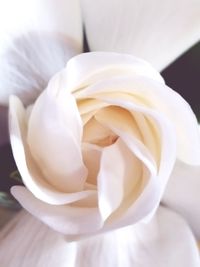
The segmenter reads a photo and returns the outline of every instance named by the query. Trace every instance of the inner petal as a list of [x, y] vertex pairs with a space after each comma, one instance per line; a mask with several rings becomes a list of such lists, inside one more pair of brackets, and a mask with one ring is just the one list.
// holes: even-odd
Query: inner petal
[[97, 178], [99, 170], [101, 156], [102, 152], [102, 148], [96, 145], [88, 143], [83, 143], [82, 146], [82, 152], [83, 160], [88, 172], [88, 176], [86, 181], [87, 185], [88, 183], [91, 187], [92, 185], [96, 187], [97, 183]]
[[104, 148], [102, 154], [98, 179], [99, 206], [102, 217], [105, 220], [115, 211], [119, 208], [126, 199], [129, 198], [131, 193], [134, 194], [135, 198], [137, 197], [141, 189], [140, 182], [143, 176], [142, 171], [142, 165], [140, 161], [129, 149], [124, 143], [120, 137], [113, 145]]
[[85, 127], [84, 125], [83, 138], [83, 142], [85, 142], [98, 145], [98, 146], [103, 147], [108, 146], [112, 144], [117, 140], [118, 136], [111, 130], [107, 127], [98, 122], [94, 116], [86, 123]]

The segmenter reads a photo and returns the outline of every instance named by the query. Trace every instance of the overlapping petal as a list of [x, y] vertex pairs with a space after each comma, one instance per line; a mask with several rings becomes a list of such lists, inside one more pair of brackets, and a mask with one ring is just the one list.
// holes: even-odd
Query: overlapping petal
[[160, 71], [168, 65], [182, 53], [196, 42], [200, 40], [200, 2], [197, 0], [170, 0], [163, 2], [158, 0], [148, 1], [124, 0], [112, 0], [114, 1], [99, 0], [91, 2], [90, 0], [81, 0], [83, 16], [88, 41], [91, 51], [113, 51], [123, 53], [128, 53], [142, 58], [150, 62]]
[[100, 267], [104, 266], [107, 267], [115, 266], [120, 267], [130, 267], [134, 266], [147, 267], [145, 266], [154, 267], [156, 265], [160, 267], [186, 267], [190, 266], [194, 267], [198, 267], [200, 263], [197, 246], [193, 236], [187, 224], [181, 216], [165, 208], [160, 207], [154, 218], [147, 224], [141, 224], [124, 228], [110, 233], [101, 235], [77, 242], [68, 243], [60, 234], [54, 232], [31, 216], [24, 211], [17, 216], [0, 234], [0, 251], [1, 265], [9, 267], [27, 267], [27, 265], [31, 267], [39, 267], [44, 266], [52, 267], [56, 266], [63, 267], [91, 267], [95, 266]]
[[200, 199], [199, 191], [200, 185], [200, 166], [196, 166], [188, 165], [180, 161], [177, 161], [173, 172], [170, 178], [167, 186], [162, 200], [164, 204], [181, 214], [186, 219], [194, 233], [197, 238], [200, 239], [200, 205], [199, 207]]
[[82, 191], [84, 189], [84, 185], [87, 175], [87, 171], [83, 163], [81, 151], [82, 129], [82, 123], [74, 97], [66, 90], [66, 85], [62, 78], [62, 73], [58, 73], [49, 83], [48, 87], [37, 100], [31, 112], [28, 122], [27, 142], [31, 153], [36, 163], [40, 168], [47, 181], [56, 188], [61, 191], [70, 192]]
[[66, 239], [71, 240], [75, 240], [81, 237], [91, 233], [95, 234], [102, 226], [103, 222], [97, 207], [87, 207], [87, 203], [82, 207], [78, 205], [74, 204], [70, 205], [51, 205], [39, 200], [40, 199], [35, 198], [33, 194], [23, 186], [14, 186], [11, 190], [14, 197], [22, 204], [23, 208], [27, 210], [33, 215], [56, 231], [66, 235]]
[[30, 153], [29, 148], [26, 141], [27, 131], [26, 115], [27, 115], [23, 106], [19, 99], [12, 97], [10, 101], [10, 137], [13, 150], [13, 155], [16, 160], [17, 166], [20, 172], [24, 183], [31, 192], [38, 198], [48, 203], [53, 204], [65, 204], [87, 198], [96, 194], [96, 191], [92, 190], [87, 190], [79, 192], [71, 193], [67, 193], [56, 189], [46, 181], [44, 176], [35, 163], [33, 158]]
[[[123, 103], [130, 101], [138, 103], [143, 106], [146, 106], [159, 111], [167, 116], [173, 124], [176, 130], [177, 135], [178, 153], [178, 158], [190, 164], [200, 164], [200, 144], [199, 131], [196, 118], [192, 110], [186, 101], [174, 91], [165, 85], [159, 75], [152, 75], [152, 68], [149, 64], [144, 64], [133, 57], [114, 53], [106, 53], [92, 52], [94, 53], [80, 55], [70, 60], [67, 66], [67, 71], [72, 79], [69, 85], [69, 89], [75, 93], [77, 99], [82, 99], [90, 97], [94, 98], [98, 98], [105, 101], [106, 97], [112, 99], [116, 93], [120, 93], [117, 97]], [[116, 74], [116, 69], [112, 64], [108, 64], [114, 57], [116, 65], [121, 66], [126, 65], [127, 61], [128, 56], [128, 66], [130, 63], [130, 67], [127, 72], [123, 73], [118, 71], [118, 77]], [[99, 66], [106, 65], [108, 72], [108, 76], [104, 75], [105, 69], [97, 67]], [[82, 88], [87, 87], [82, 90], [78, 90], [78, 88]], [[188, 140], [193, 140], [192, 144]], [[86, 64], [86, 70], [83, 68]], [[93, 64], [97, 61], [96, 66]], [[82, 74], [85, 75], [83, 80]]]

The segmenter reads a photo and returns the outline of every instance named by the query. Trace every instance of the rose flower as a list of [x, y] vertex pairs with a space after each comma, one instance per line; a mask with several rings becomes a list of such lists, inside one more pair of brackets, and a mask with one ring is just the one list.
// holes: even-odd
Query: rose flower
[[57, 231], [66, 235], [69, 240], [102, 232], [132, 224], [148, 220], [154, 213], [159, 204], [176, 159], [191, 164], [199, 164], [200, 144], [198, 128], [195, 116], [189, 106], [182, 97], [167, 86], [158, 72], [146, 62], [129, 55], [112, 53], [95, 52], [78, 55], [70, 60], [65, 69], [55, 75], [33, 105], [25, 108], [16, 96], [10, 97], [10, 133], [12, 149], [16, 163], [26, 187], [16, 186], [12, 188], [12, 193], [22, 206], [39, 219]]

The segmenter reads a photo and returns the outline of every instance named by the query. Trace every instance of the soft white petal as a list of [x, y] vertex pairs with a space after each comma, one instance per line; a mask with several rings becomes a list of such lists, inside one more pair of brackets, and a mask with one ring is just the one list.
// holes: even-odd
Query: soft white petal
[[62, 267], [103, 267], [131, 267], [135, 266], [140, 267], [153, 267], [157, 266], [162, 267], [199, 267], [200, 263], [198, 251], [194, 238], [186, 222], [177, 214], [161, 207], [151, 222], [147, 225], [140, 225], [128, 227], [114, 231], [108, 234], [104, 234], [77, 242], [67, 243], [64, 237], [54, 232], [42, 224], [33, 217], [22, 211], [0, 234], [0, 256], [2, 266], [11, 267], [42, 267], [44, 266], [53, 267], [57, 266]]
[[82, 43], [82, 30], [80, 9], [78, 0], [71, 1], [69, 0], [61, 0], [58, 5], [57, 0], [18, 0], [20, 1], [10, 0], [6, 1], [0, 0], [0, 78], [1, 82], [0, 87], [0, 103], [7, 104], [9, 94], [17, 94], [26, 104], [33, 102], [38, 95], [46, 86], [50, 78], [57, 72], [64, 67], [67, 61], [73, 56], [81, 51]]
[[178, 161], [175, 166], [174, 170], [170, 178], [167, 186], [162, 200], [164, 204], [168, 206], [183, 215], [187, 220], [196, 236], [200, 239], [200, 195], [199, 190], [200, 192], [200, 166], [194, 166], [188, 165]]
[[52, 78], [46, 90], [39, 97], [33, 107], [28, 123], [27, 141], [30, 148], [30, 151], [35, 161], [40, 168], [45, 177], [48, 182], [60, 191], [69, 192], [74, 192], [83, 190], [85, 181], [87, 176], [87, 171], [83, 163], [81, 152], [82, 124], [75, 99], [66, 89], [66, 85], [63, 81], [62, 77], [62, 73], [59, 73]]
[[32, 193], [39, 199], [48, 203], [56, 205], [61, 204], [65, 204], [84, 199], [96, 195], [96, 190], [91, 190], [83, 191], [75, 193], [63, 193], [63, 191], [57, 190], [47, 182], [46, 182], [45, 178], [35, 163], [31, 155], [28, 147], [26, 141], [27, 132], [26, 113], [20, 100], [15, 97], [11, 97], [10, 100], [10, 137], [13, 154], [18, 168], [22, 177], [23, 182]]
[[[123, 204], [123, 208], [128, 208], [129, 205], [133, 203], [138, 196], [140, 192], [143, 188], [141, 188], [142, 180], [142, 176], [143, 170], [142, 165], [138, 159], [128, 148], [123, 142], [120, 137], [114, 144], [103, 149], [98, 177], [97, 176], [98, 182], [99, 208], [103, 219], [105, 220]], [[124, 207], [126, 202], [127, 207]]]
[[72, 1], [68, 0], [60, 0], [59, 3], [55, 0], [17, 0], [19, 1], [11, 0], [6, 1], [2, 0], [0, 2], [0, 41], [2, 42], [11, 35], [14, 36], [18, 36], [24, 33], [37, 31], [42, 32], [50, 32], [59, 33], [65, 36], [75, 42], [78, 47], [81, 47], [82, 35], [82, 29], [81, 14], [80, 10], [79, 1], [77, 0]]
[[62, 267], [74, 267], [76, 259], [76, 243], [66, 243], [65, 238], [42, 223], [34, 217], [25, 211], [21, 211], [5, 228], [4, 230], [0, 232], [0, 254], [1, 264], [4, 266], [11, 267], [15, 266], [16, 267], [45, 267], [43, 266], [53, 267], [57, 266]]
[[[151, 78], [151, 67], [147, 68], [147, 74], [149, 70], [149, 76], [144, 77], [140, 71], [140, 69], [148, 67], [144, 62], [140, 62], [141, 66], [139, 67], [135, 58], [127, 55], [119, 55], [111, 52], [111, 58], [113, 57], [117, 66], [110, 64], [109, 60], [110, 58], [109, 53], [101, 53], [95, 52], [91, 54], [82, 54], [70, 60], [67, 66], [67, 75], [71, 74], [72, 80], [72, 84], [69, 85], [71, 91], [75, 91], [75, 95], [77, 99], [91, 98], [91, 97], [103, 100], [106, 102], [104, 96], [108, 96], [111, 99], [115, 97], [121, 98], [121, 102], [133, 101], [143, 106], [147, 106], [156, 110], [166, 115], [171, 121], [176, 130], [178, 147], [178, 158], [190, 164], [200, 164], [200, 144], [199, 131], [196, 118], [189, 104], [177, 93], [165, 85], [162, 80], [155, 77]], [[104, 68], [107, 66], [108, 73], [112, 73], [109, 77], [104, 75], [105, 69], [97, 70], [93, 64], [91, 58], [96, 59], [97, 64], [104, 64]], [[115, 72], [118, 67], [123, 64], [128, 67], [130, 63], [130, 72], [121, 73], [120, 76], [116, 77]], [[90, 71], [86, 76], [84, 81], [79, 71], [87, 60], [88, 58], [88, 65], [86, 65], [86, 70]], [[86, 85], [90, 85], [82, 91], [78, 89]], [[77, 69], [73, 68], [73, 64], [76, 64]], [[193, 139], [193, 142], [188, 141]], [[93, 84], [90, 86], [92, 80]], [[129, 95], [133, 96], [131, 99]]]
[[91, 2], [90, 0], [81, 0], [83, 13], [83, 18], [86, 29], [87, 37], [91, 51], [111, 51], [129, 53], [142, 58], [150, 62], [160, 71], [164, 68], [182, 53], [200, 39], [200, 2], [197, 0], [171, 0], [165, 1], [153, 0], [149, 1], [123, 0], [114, 0], [110, 1], [104, 0], [99, 0]]
[[78, 87], [81, 87], [92, 84], [100, 80], [110, 79], [113, 77], [125, 75], [132, 75], [136, 74], [148, 77], [156, 80], [161, 83], [164, 83], [164, 81], [160, 74], [147, 62], [143, 60], [133, 56], [126, 54], [122, 54], [107, 52], [91, 52], [87, 53], [81, 54], [73, 58], [67, 63], [67, 67], [68, 87], [73, 92], [79, 89]]
[[95, 233], [101, 228], [103, 223], [102, 221], [97, 207], [92, 208], [86, 206], [82, 207], [75, 204], [73, 205], [54, 205], [48, 204], [34, 197], [32, 193], [22, 186], [15, 186], [11, 188], [11, 192], [13, 195], [23, 207], [40, 220], [55, 230], [66, 235], [67, 239], [72, 240], [79, 238], [79, 236], [87, 234]]

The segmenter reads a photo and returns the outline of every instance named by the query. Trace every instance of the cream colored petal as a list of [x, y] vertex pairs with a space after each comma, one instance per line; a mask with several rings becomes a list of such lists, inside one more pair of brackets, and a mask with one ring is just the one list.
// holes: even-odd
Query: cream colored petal
[[67, 61], [73, 56], [81, 51], [82, 45], [82, 28], [79, 1], [61, 0], [58, 5], [57, 0], [18, 0], [20, 1], [10, 0], [6, 1], [0, 0], [0, 78], [1, 82], [0, 87], [0, 103], [7, 104], [9, 95], [12, 94], [18, 95], [26, 104], [33, 102], [38, 95], [46, 86], [50, 78], [57, 72], [64, 67]]
[[25, 209], [29, 211], [33, 215], [56, 231], [63, 233], [66, 237], [66, 239], [72, 240], [77, 238], [81, 235], [89, 234], [97, 232], [102, 226], [102, 221], [97, 207], [81, 207], [74, 205], [51, 205], [39, 200], [33, 196], [34, 195], [23, 186], [13, 186], [11, 190], [13, 195]]
[[96, 145], [88, 143], [83, 143], [82, 146], [82, 150], [83, 160], [86, 167], [88, 171], [87, 183], [91, 183], [90, 184], [95, 186], [96, 189], [97, 182], [97, 178], [99, 170], [101, 156], [102, 152], [102, 148]]
[[200, 196], [199, 192], [200, 184], [200, 166], [194, 166], [188, 165], [178, 161], [175, 166], [174, 170], [170, 178], [167, 186], [162, 200], [164, 204], [173, 209], [182, 215], [186, 218], [190, 226], [198, 239], [200, 239], [200, 204], [199, 206], [200, 200]]
[[104, 81], [100, 81], [77, 93], [77, 98], [84, 98], [93, 97], [105, 102], [107, 98], [111, 99], [119, 99], [122, 104], [128, 109], [128, 103], [126, 107], [126, 103], [131, 102], [136, 103], [142, 106], [146, 106], [156, 110], [160, 113], [164, 114], [172, 122], [176, 132], [178, 148], [177, 152], [180, 159], [188, 163], [197, 165], [200, 164], [200, 142], [198, 124], [195, 116], [189, 104], [177, 93], [165, 85], [157, 82], [154, 80], [135, 75], [130, 76], [116, 77]]
[[86, 29], [87, 38], [91, 51], [107, 51], [127, 53], [140, 57], [148, 61], [156, 67], [159, 71], [162, 70], [182, 53], [196, 42], [200, 40], [200, 2], [197, 0], [169, 0], [164, 2], [157, 0], [148, 1], [120, 0], [107, 1], [105, 0], [99, 0], [91, 2], [90, 0], [81, 0], [83, 13], [83, 18]]
[[144, 108], [140, 106], [135, 105], [131, 102], [125, 102], [120, 99], [115, 99], [104, 96], [99, 96], [97, 97], [113, 105], [120, 106], [129, 110], [129, 111], [140, 112], [145, 115], [150, 116], [156, 124], [160, 133], [161, 143], [161, 154], [160, 165], [158, 171], [150, 153], [145, 148], [141, 143], [128, 133], [124, 132], [119, 128], [115, 126], [114, 127], [110, 121], [110, 126], [113, 131], [121, 137], [129, 149], [141, 160], [148, 170], [146, 175], [149, 177], [149, 181], [143, 192], [134, 204], [134, 205], [129, 208], [125, 216], [121, 217], [116, 224], [121, 226], [133, 223], [133, 220], [139, 220], [143, 219], [145, 215], [148, 216], [152, 215], [158, 205], [161, 198], [170, 174], [171, 174], [176, 157], [176, 147], [174, 131], [169, 121], [165, 117], [160, 114], [149, 109]]
[[120, 137], [114, 144], [103, 149], [102, 154], [100, 165], [99, 173], [97, 178], [98, 182], [99, 208], [103, 219], [105, 220], [114, 212], [118, 209], [123, 202], [130, 202], [126, 204], [128, 205], [136, 199], [141, 189], [142, 177], [142, 164], [138, 159], [128, 148], [123, 142]]
[[10, 136], [13, 153], [16, 163], [22, 177], [24, 183], [29, 190], [39, 199], [45, 202], [56, 205], [61, 204], [65, 204], [84, 199], [96, 195], [96, 190], [88, 190], [80, 192], [74, 193], [64, 193], [55, 189], [55, 188], [45, 181], [45, 179], [35, 163], [31, 155], [28, 147], [26, 141], [27, 132], [26, 117], [26, 113], [19, 99], [13, 96], [10, 100]]
[[27, 141], [30, 148], [30, 151], [34, 159], [40, 168], [47, 181], [57, 189], [64, 192], [75, 192], [80, 191], [84, 188], [84, 184], [87, 176], [87, 171], [83, 163], [81, 151], [82, 128], [82, 124], [81, 120], [74, 97], [66, 90], [62, 80], [62, 73], [58, 73], [49, 83], [48, 87], [40, 96], [37, 100], [33, 108], [28, 124], [28, 130]]
[[198, 267], [200, 263], [198, 251], [194, 238], [186, 222], [177, 214], [161, 207], [154, 218], [149, 224], [126, 227], [112, 232], [83, 240], [79, 242], [67, 243], [61, 235], [54, 232], [31, 216], [24, 212], [20, 213], [0, 234], [0, 256], [2, 265], [8, 267], [42, 267], [44, 266], [53, 267], [57, 266], [62, 267], [103, 267], [101, 266], [110, 267], [131, 267], [135, 266], [142, 267], [153, 267], [157, 266], [162, 267]]
[[125, 75], [132, 75], [136, 74], [149, 77], [149, 78], [154, 79], [161, 83], [164, 83], [164, 81], [160, 74], [147, 62], [133, 56], [124, 54], [101, 52], [93, 52], [89, 53], [81, 54], [73, 58], [67, 63], [67, 67], [68, 87], [72, 92], [78, 91], [80, 86], [82, 88], [94, 83], [97, 81], [102, 80], [109, 79], [113, 77]]

